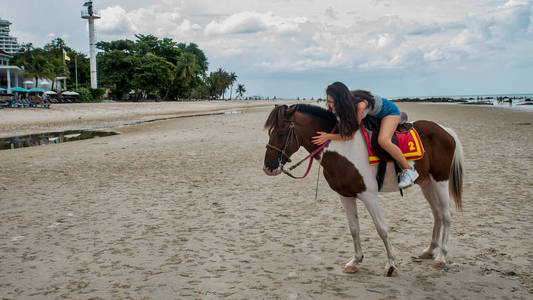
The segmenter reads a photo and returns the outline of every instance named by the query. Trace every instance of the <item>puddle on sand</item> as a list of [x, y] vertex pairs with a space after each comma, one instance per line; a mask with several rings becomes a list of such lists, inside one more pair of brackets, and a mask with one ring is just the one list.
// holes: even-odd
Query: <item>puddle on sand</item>
[[[0, 150], [3, 150], [52, 144], [80, 140], [109, 136], [118, 134], [119, 133], [108, 131], [72, 130], [74, 131], [52, 132], [29, 135], [0, 138]], [[146, 120], [142, 120], [124, 124], [126, 126], [136, 125], [153, 122], [173, 119], [182, 118], [187, 118], [201, 116], [224, 115], [242, 114], [244, 111], [239, 111], [235, 111], [211, 112], [188, 115], [170, 117]]]
[[56, 132], [52, 132], [28, 135], [3, 138], [0, 138], [0, 150], [14, 149], [17, 148], [37, 146], [50, 144], [54, 144], [73, 141], [116, 135], [119, 133], [108, 131], [99, 131], [77, 130], [72, 131]]

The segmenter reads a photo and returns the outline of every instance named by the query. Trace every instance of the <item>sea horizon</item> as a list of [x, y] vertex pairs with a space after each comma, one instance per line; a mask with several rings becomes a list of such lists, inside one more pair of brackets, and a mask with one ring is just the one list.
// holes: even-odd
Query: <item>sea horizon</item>
[[480, 97], [484, 98], [491, 97], [495, 98], [498, 97], [508, 97], [513, 98], [511, 97], [522, 98], [533, 98], [533, 92], [531, 93], [491, 93], [469, 94], [463, 94], [441, 95], [424, 95], [408, 96], [392, 97], [389, 99], [413, 98], [411, 99], [418, 98], [422, 99], [425, 98], [449, 98], [453, 99], [470, 98], [475, 98]]

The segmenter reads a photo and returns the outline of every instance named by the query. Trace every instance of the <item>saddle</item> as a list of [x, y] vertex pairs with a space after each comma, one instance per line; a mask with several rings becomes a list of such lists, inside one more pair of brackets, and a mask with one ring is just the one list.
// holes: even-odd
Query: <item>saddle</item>
[[[369, 164], [374, 165], [379, 164], [376, 178], [378, 182], [378, 188], [381, 189], [385, 176], [387, 162], [394, 161], [390, 154], [381, 147], [378, 142], [378, 134], [373, 134], [379, 132], [381, 120], [371, 116], [367, 116], [362, 122], [361, 129], [366, 140], [369, 159]], [[399, 147], [407, 160], [416, 160], [421, 159], [424, 155], [424, 149], [420, 138], [412, 123], [407, 123], [407, 114], [402, 112], [400, 122], [392, 138], [392, 142]], [[397, 174], [402, 170], [399, 165], [395, 162], [395, 168]]]

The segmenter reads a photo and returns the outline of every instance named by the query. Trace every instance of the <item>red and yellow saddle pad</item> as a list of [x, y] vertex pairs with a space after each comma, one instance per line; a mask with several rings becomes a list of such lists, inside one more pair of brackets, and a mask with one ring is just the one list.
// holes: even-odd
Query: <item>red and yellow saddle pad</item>
[[[416, 131], [414, 127], [411, 130], [405, 133], [401, 133], [395, 132], [396, 137], [397, 135], [399, 147], [404, 155], [404, 156], [408, 161], [421, 159], [424, 155], [424, 151], [423, 146], [417, 131]], [[379, 163], [379, 158], [375, 155], [373, 150], [371, 147], [370, 136], [365, 128], [361, 127], [366, 141], [368, 151], [369, 161], [370, 165], [375, 165]]]

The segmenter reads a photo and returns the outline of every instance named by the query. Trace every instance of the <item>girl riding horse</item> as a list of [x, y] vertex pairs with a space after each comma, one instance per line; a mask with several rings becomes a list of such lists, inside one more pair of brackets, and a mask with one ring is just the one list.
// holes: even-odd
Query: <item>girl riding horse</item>
[[352, 94], [346, 86], [340, 82], [335, 82], [326, 88], [328, 108], [337, 116], [339, 130], [339, 134], [323, 132], [316, 132], [319, 134], [313, 138], [313, 143], [320, 145], [330, 140], [345, 140], [352, 139], [363, 118], [368, 115], [373, 116], [382, 121], [381, 122], [378, 140], [379, 145], [393, 157], [403, 170], [400, 175], [399, 188], [405, 188], [413, 184], [418, 177], [417, 171], [409, 165], [399, 147], [392, 142], [392, 137], [400, 120], [400, 112], [398, 108], [395, 104], [388, 100], [379, 96], [363, 90], [357, 90]]

